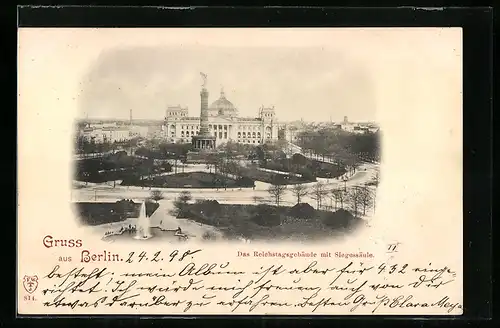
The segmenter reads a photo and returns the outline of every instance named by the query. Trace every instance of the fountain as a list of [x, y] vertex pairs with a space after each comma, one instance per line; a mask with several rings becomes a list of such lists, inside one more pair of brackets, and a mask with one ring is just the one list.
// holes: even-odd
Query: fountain
[[134, 238], [137, 239], [148, 239], [152, 237], [150, 226], [150, 220], [148, 216], [147, 218], [146, 211], [146, 205], [144, 201], [141, 204], [141, 206], [138, 219], [137, 226], [136, 234]]
[[[141, 203], [138, 217], [135, 225], [128, 222], [122, 226], [120, 230], [112, 231], [106, 233], [103, 239], [109, 242], [123, 241], [132, 239], [140, 241], [148, 240], [154, 237], [154, 241], [165, 241], [165, 240], [173, 242], [186, 241], [188, 240], [189, 235], [183, 232], [179, 229], [164, 229], [160, 226], [151, 226], [150, 217], [147, 216], [146, 211], [146, 202], [142, 200], [140, 201], [134, 201], [135, 204]], [[135, 229], [131, 227], [134, 225]]]

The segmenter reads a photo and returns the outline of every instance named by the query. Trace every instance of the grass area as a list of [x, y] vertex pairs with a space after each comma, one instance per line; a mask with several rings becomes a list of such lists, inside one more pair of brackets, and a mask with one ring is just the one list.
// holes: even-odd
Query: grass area
[[224, 233], [225, 238], [230, 239], [243, 238], [255, 240], [283, 240], [316, 241], [322, 238], [333, 236], [353, 230], [362, 220], [353, 216], [350, 212], [343, 210], [332, 212], [316, 210], [308, 204], [298, 204], [293, 207], [279, 207], [268, 205], [262, 205], [219, 204], [216, 200], [199, 201], [194, 204], [187, 204], [180, 217], [189, 219], [216, 227]]
[[[256, 166], [252, 166], [244, 167], [238, 166], [237, 171], [238, 169], [237, 175], [245, 177], [252, 180], [264, 182], [274, 184], [278, 183], [288, 185], [295, 184], [313, 182], [317, 179], [313, 177], [297, 176], [268, 172], [260, 170]], [[230, 173], [236, 174], [236, 172], [234, 173], [230, 169]]]
[[340, 165], [318, 161], [318, 160], [311, 159], [299, 154], [295, 154], [291, 158], [287, 158], [268, 160], [260, 164], [263, 168], [280, 171], [289, 172], [300, 174], [304, 177], [336, 178], [346, 173], [346, 169]]
[[234, 179], [220, 174], [204, 172], [188, 172], [186, 173], [180, 173], [167, 175], [157, 176], [150, 178], [146, 178], [139, 181], [123, 181], [121, 185], [128, 185], [149, 187], [170, 188], [219, 188], [254, 187], [254, 181], [246, 178]]
[[[81, 202], [77, 202], [73, 203], [75, 211], [84, 225], [97, 225], [123, 221], [129, 218], [138, 218], [141, 204], [126, 200], [122, 200], [114, 203]], [[152, 202], [146, 202], [146, 215], [150, 216], [158, 209], [159, 204]]]
[[88, 158], [75, 161], [75, 169], [74, 176], [75, 180], [85, 182], [100, 183], [108, 181], [120, 180], [137, 178], [142, 175], [155, 174], [166, 172], [170, 172], [172, 168], [170, 164], [166, 162], [155, 161], [152, 159], [143, 159], [127, 155], [125, 151], [121, 151], [113, 154], [109, 154], [100, 158]]

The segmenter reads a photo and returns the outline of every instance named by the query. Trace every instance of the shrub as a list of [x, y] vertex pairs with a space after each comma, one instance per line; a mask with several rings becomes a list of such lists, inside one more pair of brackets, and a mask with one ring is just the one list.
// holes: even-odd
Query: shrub
[[255, 223], [260, 226], [271, 227], [275, 227], [280, 225], [281, 223], [281, 215], [278, 213], [273, 213], [269, 214], [258, 214], [253, 216], [251, 220]]
[[276, 207], [264, 204], [260, 204], [256, 206], [254, 214], [250, 220], [258, 225], [270, 227], [279, 226], [281, 223], [281, 215]]
[[277, 209], [273, 206], [265, 204], [260, 204], [254, 207], [254, 213], [257, 214], [269, 214], [276, 213], [277, 211]]
[[163, 193], [161, 190], [152, 190], [150, 193], [150, 198], [156, 202], [163, 199], [164, 198]]
[[356, 218], [348, 211], [343, 209], [340, 209], [328, 215], [324, 220], [324, 224], [330, 227], [331, 228], [346, 228], [348, 227], [355, 222]]
[[239, 187], [254, 187], [255, 185], [255, 181], [248, 177], [244, 177], [246, 176], [242, 177], [241, 177], [236, 180], [236, 185]]
[[288, 214], [291, 216], [296, 218], [309, 219], [314, 217], [316, 212], [314, 208], [310, 205], [307, 203], [299, 203], [289, 209]]
[[216, 240], [216, 236], [213, 232], [209, 231], [207, 231], [202, 235], [202, 239], [205, 240]]
[[316, 177], [314, 175], [310, 170], [306, 168], [302, 168], [300, 171], [300, 173], [303, 179], [305, 180], [312, 181], [316, 181]]
[[286, 182], [287, 178], [289, 177], [282, 174], [274, 174], [272, 177], [272, 182], [270, 182], [274, 185], [281, 185], [286, 184]]
[[205, 216], [209, 216], [219, 215], [221, 212], [221, 205], [215, 200], [198, 200], [195, 205], [197, 210], [201, 213], [202, 211]]
[[304, 156], [296, 153], [296, 154], [293, 155], [291, 160], [293, 165], [297, 165], [302, 166], [307, 164], [309, 160]]

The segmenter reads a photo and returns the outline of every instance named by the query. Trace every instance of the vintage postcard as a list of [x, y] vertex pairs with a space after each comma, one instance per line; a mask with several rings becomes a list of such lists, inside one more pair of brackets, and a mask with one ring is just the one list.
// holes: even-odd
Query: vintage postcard
[[267, 28], [191, 28], [19, 28], [18, 55], [18, 219], [17, 307], [19, 315], [242, 315], [463, 315], [462, 218], [462, 31], [458, 28]]

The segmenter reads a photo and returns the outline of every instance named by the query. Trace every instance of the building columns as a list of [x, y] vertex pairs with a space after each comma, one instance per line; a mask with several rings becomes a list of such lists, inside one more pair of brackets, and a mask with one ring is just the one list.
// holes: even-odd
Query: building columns
[[206, 140], [200, 139], [202, 140], [195, 140], [195, 145], [194, 143], [195, 148], [202, 149], [211, 149], [215, 148], [214, 141], [212, 140]]

